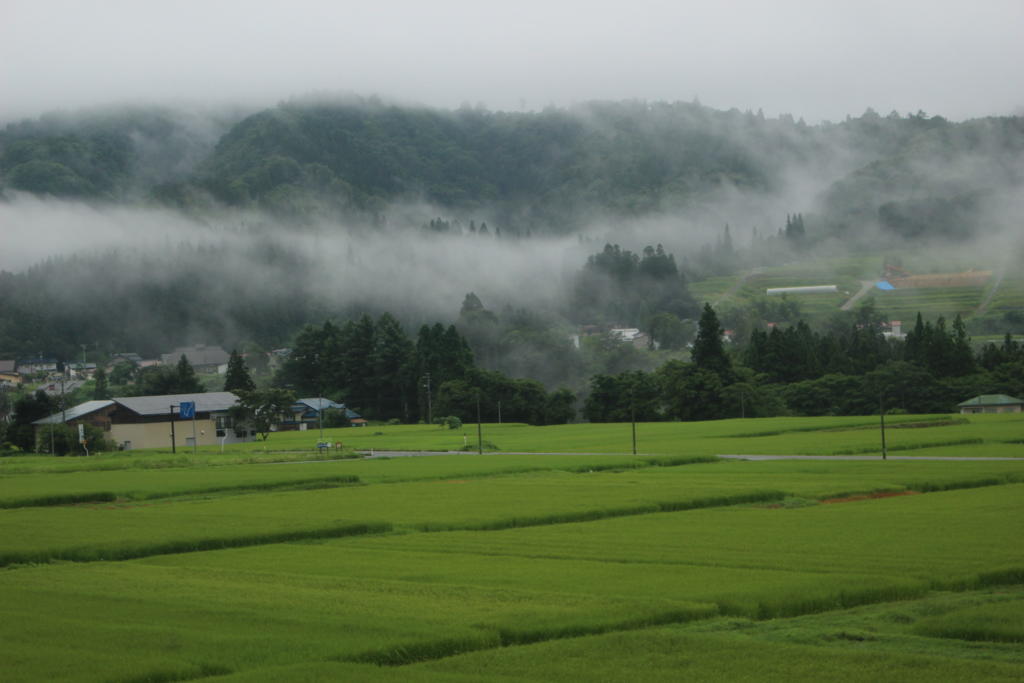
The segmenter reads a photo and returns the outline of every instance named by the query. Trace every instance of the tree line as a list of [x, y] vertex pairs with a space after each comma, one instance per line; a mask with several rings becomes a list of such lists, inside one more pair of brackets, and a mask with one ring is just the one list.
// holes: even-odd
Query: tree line
[[876, 413], [880, 410], [914, 413], [950, 412], [963, 400], [988, 392], [1024, 396], [1024, 346], [1007, 334], [1001, 344], [988, 343], [976, 354], [959, 315], [949, 327], [943, 318], [927, 322], [918, 314], [914, 327], [903, 340], [885, 337], [882, 323], [869, 305], [854, 314], [846, 325], [820, 334], [804, 323], [754, 332], [744, 349], [728, 353], [722, 341], [723, 330], [714, 309], [705, 304], [690, 361], [672, 360], [651, 372], [635, 371], [593, 376], [582, 417], [595, 422], [638, 420], [693, 420], [781, 415], [847, 415]]
[[452, 415], [466, 421], [476, 421], [478, 397], [481, 413], [488, 419], [497, 419], [499, 409], [504, 420], [546, 425], [553, 419], [565, 423], [575, 417], [573, 392], [562, 390], [550, 393], [536, 380], [511, 378], [499, 372], [478, 368], [468, 343], [453, 324], [422, 325], [413, 340], [391, 314], [385, 312], [375, 320], [367, 314], [339, 326], [329, 321], [319, 326], [306, 326], [298, 335], [290, 355], [273, 379], [275, 386], [293, 391], [299, 396], [324, 396], [342, 402], [368, 419], [397, 419], [404, 422], [431, 421], [438, 417]]

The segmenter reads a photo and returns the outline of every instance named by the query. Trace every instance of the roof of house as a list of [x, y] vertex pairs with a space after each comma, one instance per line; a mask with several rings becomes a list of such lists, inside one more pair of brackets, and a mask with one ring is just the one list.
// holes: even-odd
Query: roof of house
[[299, 398], [293, 405], [303, 404], [308, 407], [314, 410], [341, 409], [345, 408], [344, 404], [337, 403], [325, 398]]
[[77, 419], [112, 405], [114, 405], [115, 400], [91, 400], [65, 410], [35, 421], [31, 424], [39, 425], [52, 424], [60, 424], [64, 422]]
[[360, 418], [359, 414], [346, 407], [345, 404], [335, 402], [325, 398], [300, 398], [292, 406], [298, 406], [301, 404], [315, 411], [324, 410], [336, 409], [345, 411], [345, 415], [350, 419]]
[[168, 366], [179, 361], [180, 357], [184, 355], [189, 363], [194, 366], [222, 365], [228, 363], [230, 355], [219, 346], [196, 345], [191, 347], [181, 347], [161, 356], [162, 362]]
[[183, 402], [195, 402], [197, 413], [220, 411], [224, 411], [235, 405], [238, 401], [238, 397], [232, 392], [210, 392], [206, 393], [179, 394], [175, 395], [127, 397], [113, 399], [119, 404], [140, 415], [152, 415], [169, 414], [171, 405], [176, 406]]
[[15, 373], [17, 365], [17, 361], [13, 360], [0, 360], [0, 372], [9, 373]]
[[985, 406], [1013, 405], [1024, 404], [1024, 400], [1003, 394], [993, 394], [989, 395], [981, 395], [967, 400], [958, 404], [958, 407]]

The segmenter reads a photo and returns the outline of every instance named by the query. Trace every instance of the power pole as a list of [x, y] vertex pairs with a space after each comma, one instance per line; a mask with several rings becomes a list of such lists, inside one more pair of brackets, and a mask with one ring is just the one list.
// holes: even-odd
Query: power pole
[[881, 436], [882, 454], [883, 460], [887, 460], [887, 452], [885, 430], [883, 395], [884, 394], [880, 393], [879, 403], [880, 409], [880, 420]]
[[482, 430], [481, 417], [480, 396], [479, 389], [477, 392], [477, 414], [478, 436], [478, 454], [482, 455], [483, 452], [482, 447]]
[[425, 373], [425, 385], [427, 392], [427, 409], [428, 407], [427, 423], [428, 425], [433, 424], [432, 419], [431, 389], [431, 378], [430, 373]]
[[176, 452], [175, 437], [175, 426], [173, 416], [174, 415], [173, 410], [174, 406], [173, 404], [169, 406], [169, 410], [171, 430], [171, 434], [172, 454]]

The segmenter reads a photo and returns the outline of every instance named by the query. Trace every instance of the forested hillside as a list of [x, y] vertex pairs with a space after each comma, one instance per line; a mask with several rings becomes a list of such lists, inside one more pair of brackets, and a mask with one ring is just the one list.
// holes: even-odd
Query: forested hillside
[[197, 165], [209, 155], [220, 136], [242, 115], [237, 112], [198, 113], [163, 107], [99, 108], [75, 113], [59, 112], [9, 125], [0, 132], [0, 186], [44, 196], [96, 199], [111, 201], [142, 199], [151, 195], [159, 184], [188, 177]]
[[715, 110], [696, 103], [598, 102], [536, 112], [497, 112], [468, 107], [449, 111], [349, 97], [344, 100], [296, 99], [241, 119], [235, 112], [201, 117], [171, 110], [133, 109], [45, 116], [36, 121], [11, 124], [0, 135], [0, 187], [53, 196], [116, 200], [137, 196], [194, 212], [220, 206], [266, 210], [277, 219], [308, 220], [327, 217], [385, 222], [398, 202], [422, 202], [458, 217], [490, 220], [506, 231], [557, 234], [578, 230], [595, 219], [624, 218], [689, 210], [725, 201], [731, 194], [770, 197], [798, 187], [799, 204], [788, 208], [814, 213], [817, 225], [842, 234], [878, 224], [895, 234], [916, 238], [936, 234], [963, 238], [994, 223], [990, 204], [1019, 189], [1024, 177], [1024, 121], [1019, 117], [993, 118], [956, 123], [923, 114], [880, 116], [871, 110], [842, 122], [808, 125], [791, 117], [767, 118], [759, 113]]

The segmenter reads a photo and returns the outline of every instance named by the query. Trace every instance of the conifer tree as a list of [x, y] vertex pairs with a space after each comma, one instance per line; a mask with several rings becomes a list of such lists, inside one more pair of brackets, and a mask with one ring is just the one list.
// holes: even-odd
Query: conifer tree
[[95, 381], [95, 385], [93, 393], [93, 400], [104, 400], [110, 398], [107, 376], [104, 368], [100, 367], [96, 371], [94, 379]]
[[698, 368], [710, 371], [718, 375], [724, 380], [731, 377], [732, 373], [731, 362], [725, 351], [722, 340], [724, 331], [714, 310], [709, 303], [706, 302], [698, 324], [698, 330], [692, 351], [692, 358], [694, 363]]
[[255, 388], [255, 384], [243, 359], [237, 350], [232, 350], [229, 360], [225, 378], [224, 391], [232, 392], [243, 391], [251, 391]]
[[174, 380], [175, 393], [183, 394], [204, 392], [205, 390], [198, 378], [193, 367], [189, 362], [185, 354], [182, 354], [176, 367]]

